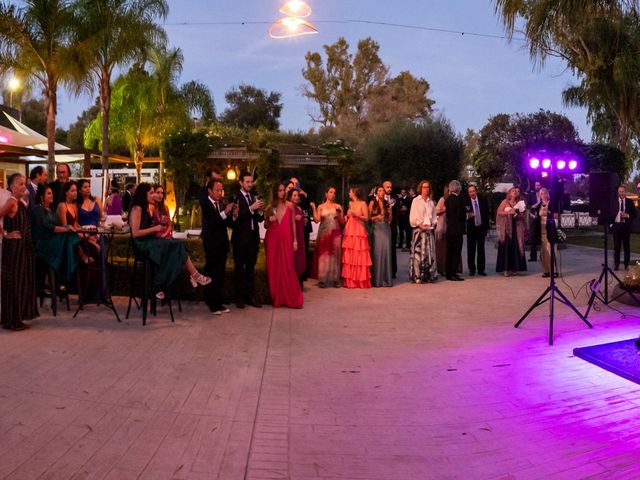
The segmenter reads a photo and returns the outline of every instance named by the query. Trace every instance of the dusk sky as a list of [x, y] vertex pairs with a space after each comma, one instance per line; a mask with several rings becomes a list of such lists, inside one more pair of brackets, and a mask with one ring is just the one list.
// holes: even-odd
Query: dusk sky
[[[427, 80], [431, 86], [429, 96], [436, 101], [435, 108], [452, 122], [456, 130], [463, 133], [469, 128], [480, 129], [490, 116], [498, 113], [533, 112], [541, 108], [563, 113], [573, 121], [583, 139], [590, 140], [591, 132], [583, 109], [562, 107], [561, 91], [575, 81], [562, 63], [551, 59], [540, 72], [535, 68], [521, 42], [508, 43], [505, 39], [476, 36], [469, 33], [503, 35], [503, 29], [494, 11], [494, 2], [485, 0], [438, 0], [426, 2], [421, 0], [379, 1], [363, 0], [308, 0], [314, 12], [308, 19], [318, 27], [320, 34], [282, 40], [271, 39], [267, 33], [270, 22], [282, 16], [277, 11], [284, 0], [252, 0], [234, 1], [174, 0], [169, 2], [171, 11], [165, 26], [172, 46], [181, 48], [184, 55], [184, 70], [180, 81], [200, 80], [210, 88], [219, 114], [225, 109], [224, 92], [243, 82], [268, 90], [281, 92], [284, 106], [280, 126], [287, 130], [307, 130], [313, 126], [308, 114], [315, 106], [300, 94], [304, 81], [301, 72], [305, 65], [304, 57], [307, 51], [322, 51], [322, 47], [344, 36], [354, 49], [359, 40], [370, 36], [380, 44], [380, 56], [394, 76], [404, 69]], [[70, 99], [65, 96], [61, 99], [59, 123], [66, 126], [92, 101], [88, 98]], [[443, 32], [348, 22], [348, 20], [383, 22], [468, 32], [464, 35]], [[243, 25], [234, 22], [265, 22]]]

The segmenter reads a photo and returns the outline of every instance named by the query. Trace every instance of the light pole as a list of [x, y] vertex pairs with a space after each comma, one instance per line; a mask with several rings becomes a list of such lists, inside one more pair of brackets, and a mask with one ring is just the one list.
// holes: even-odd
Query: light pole
[[[8, 88], [10, 93], [9, 96], [9, 107], [14, 109], [13, 101], [13, 97], [14, 93], [20, 90], [21, 84], [18, 78], [12, 77], [8, 83]], [[19, 116], [18, 120], [21, 121], [21, 109], [16, 109], [18, 112], [18, 116]]]

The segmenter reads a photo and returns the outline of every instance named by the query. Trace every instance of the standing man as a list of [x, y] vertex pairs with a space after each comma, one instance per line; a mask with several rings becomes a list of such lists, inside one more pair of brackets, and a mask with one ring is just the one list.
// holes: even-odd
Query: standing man
[[614, 260], [615, 270], [619, 270], [620, 260], [620, 254], [621, 244], [624, 249], [624, 265], [625, 269], [629, 266], [630, 260], [630, 244], [631, 224], [637, 213], [632, 201], [626, 198], [626, 189], [624, 185], [620, 185], [617, 190], [618, 195], [617, 204], [618, 208], [615, 216], [613, 220], [612, 230], [614, 239]]
[[[204, 182], [200, 189], [198, 199], [201, 205], [206, 202], [209, 195], [208, 187], [210, 180], [215, 180], [223, 182], [223, 178], [221, 174], [218, 170], [214, 168], [210, 168], [207, 172]], [[204, 216], [204, 209], [203, 214]]]
[[55, 212], [59, 203], [63, 202], [64, 200], [62, 193], [62, 186], [70, 181], [70, 168], [68, 164], [64, 163], [58, 163], [56, 167], [56, 180], [50, 184], [51, 186], [54, 200], [51, 206], [51, 210]]
[[223, 206], [224, 190], [221, 180], [209, 179], [207, 186], [208, 195], [205, 202], [201, 202], [202, 218], [202, 231], [201, 235], [206, 258], [204, 269], [205, 275], [209, 276], [212, 280], [210, 284], [204, 287], [204, 294], [205, 302], [213, 315], [220, 315], [231, 311], [222, 304], [222, 290], [224, 283], [227, 256], [229, 249], [229, 241], [227, 227], [230, 223], [234, 203]]
[[384, 198], [388, 203], [390, 207], [391, 217], [390, 223], [391, 233], [391, 248], [392, 278], [395, 279], [397, 272], [397, 257], [396, 252], [397, 236], [398, 216], [400, 204], [396, 196], [392, 194], [392, 182], [388, 180], [383, 182], [383, 187], [385, 194]]
[[35, 166], [31, 171], [29, 176], [29, 180], [27, 184], [27, 189], [28, 211], [31, 212], [36, 205], [36, 199], [38, 191], [47, 181], [47, 173], [45, 168], [41, 166]]
[[529, 193], [527, 200], [529, 211], [530, 233], [530, 255], [529, 260], [530, 262], [537, 261], [537, 248], [541, 241], [541, 227], [539, 215], [540, 197], [541, 181], [536, 181], [534, 185], [534, 190]]
[[402, 188], [398, 200], [399, 204], [398, 219], [399, 236], [397, 248], [403, 248], [409, 249], [412, 241], [412, 231], [409, 220], [409, 214], [411, 207], [412, 198], [407, 193], [406, 188]]
[[453, 281], [464, 281], [457, 273], [458, 262], [461, 256], [466, 219], [465, 202], [460, 196], [462, 188], [460, 182], [456, 180], [452, 180], [449, 184], [449, 190], [450, 194], [445, 201], [445, 205], [447, 218], [446, 245], [446, 263], [445, 270], [447, 279]]
[[131, 204], [132, 197], [135, 189], [135, 185], [133, 184], [127, 184], [125, 188], [125, 191], [122, 197], [122, 201], [123, 213], [128, 215], [128, 214]]
[[253, 185], [253, 177], [249, 172], [244, 172], [239, 176], [240, 189], [234, 202], [232, 227], [233, 231], [231, 241], [233, 246], [234, 268], [234, 278], [237, 307], [244, 308], [246, 304], [261, 309], [261, 304], [255, 300], [254, 273], [260, 244], [259, 225], [264, 219], [262, 211], [264, 204], [261, 199], [257, 199], [251, 192]]
[[476, 185], [470, 185], [468, 189], [467, 214], [467, 223], [466, 227], [467, 239], [467, 255], [469, 275], [473, 276], [477, 273], [481, 276], [486, 276], [485, 269], [485, 241], [486, 235], [490, 227], [490, 217], [487, 199], [478, 196]]

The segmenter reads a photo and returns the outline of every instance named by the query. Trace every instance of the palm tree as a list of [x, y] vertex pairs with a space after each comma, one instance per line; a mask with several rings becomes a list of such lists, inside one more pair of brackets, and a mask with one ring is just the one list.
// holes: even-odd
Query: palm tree
[[65, 0], [27, 0], [21, 8], [2, 2], [0, 6], [0, 68], [10, 70], [25, 79], [42, 85], [47, 113], [48, 175], [53, 179], [55, 168], [55, 139], [58, 86], [60, 82], [70, 81], [73, 76], [75, 64], [73, 58], [75, 47], [70, 41], [73, 23], [70, 2]]
[[111, 79], [115, 67], [127, 65], [145, 53], [150, 46], [166, 41], [166, 33], [155, 21], [166, 18], [168, 11], [167, 0], [76, 0], [75, 13], [77, 20], [76, 40], [83, 46], [83, 57], [92, 85], [99, 88], [99, 101], [102, 119], [102, 148], [103, 194], [107, 192], [109, 160], [109, 130], [111, 103]]

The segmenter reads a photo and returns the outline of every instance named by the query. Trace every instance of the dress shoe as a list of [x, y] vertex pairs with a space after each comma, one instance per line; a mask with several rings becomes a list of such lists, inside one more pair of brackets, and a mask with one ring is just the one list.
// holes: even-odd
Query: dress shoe
[[236, 307], [239, 309], [243, 309], [245, 308], [245, 304], [242, 302], [238, 302], [237, 304], [236, 302]]
[[550, 277], [550, 273], [543, 273], [542, 276], [543, 278], [547, 278]]
[[475, 276], [476, 274], [476, 272], [474, 271], [470, 271], [469, 274], [469, 276]]
[[465, 280], [458, 276], [450, 276], [452, 277], [447, 277], [447, 280], [454, 281], [463, 281]]
[[247, 302], [248, 305], [253, 307], [256, 308], [262, 308], [262, 304], [261, 304], [254, 300], [250, 300], [252, 301]]
[[219, 316], [223, 315], [222, 314], [222, 311], [218, 310], [213, 310], [211, 311], [212, 315]]
[[488, 275], [484, 272], [478, 272], [478, 275], [481, 276], [486, 276]]

